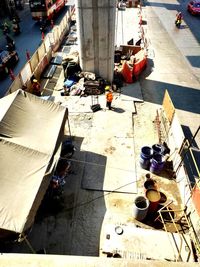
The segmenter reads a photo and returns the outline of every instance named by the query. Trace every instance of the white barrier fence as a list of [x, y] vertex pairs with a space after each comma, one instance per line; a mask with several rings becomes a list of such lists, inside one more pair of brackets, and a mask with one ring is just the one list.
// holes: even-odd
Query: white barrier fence
[[67, 12], [58, 26], [54, 26], [54, 27], [51, 32], [48, 33], [45, 37], [41, 44], [32, 56], [27, 62], [19, 73], [15, 78], [13, 82], [9, 88], [6, 94], [9, 94], [15, 91], [20, 88], [24, 89], [27, 91], [29, 91], [31, 87], [31, 82], [30, 80], [33, 75], [37, 78], [36, 79], [40, 80], [41, 73], [42, 73], [49, 63], [51, 59], [54, 52], [56, 52], [60, 45], [63, 39], [64, 35], [68, 32], [72, 15], [74, 14], [75, 8], [74, 6], [70, 6], [70, 7]]

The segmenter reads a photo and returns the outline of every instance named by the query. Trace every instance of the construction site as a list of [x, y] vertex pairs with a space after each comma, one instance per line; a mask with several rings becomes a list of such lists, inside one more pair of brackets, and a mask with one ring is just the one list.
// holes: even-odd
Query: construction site
[[[26, 109], [27, 101], [38, 104], [31, 111], [37, 110], [40, 123], [31, 124], [35, 132], [44, 132], [46, 137], [41, 141], [35, 140], [36, 149], [46, 155], [48, 149], [54, 151], [60, 141], [71, 139], [74, 146], [74, 154], [67, 159], [70, 169], [65, 178], [62, 195], [50, 201], [45, 196], [35, 205], [35, 199], [28, 214], [22, 223], [23, 232], [17, 231], [18, 240], [14, 242], [5, 242], [1, 244], [0, 266], [18, 266], [22, 264], [26, 266], [160, 266], [196, 266], [199, 261], [200, 252], [199, 227], [200, 205], [199, 176], [200, 114], [197, 109], [191, 110], [192, 97], [199, 101], [199, 82], [173, 41], [169, 39], [168, 34], [152, 6], [127, 1], [126, 6], [116, 6], [115, 1], [104, 1], [95, 7], [87, 0], [85, 4], [72, 6], [66, 17], [61, 23], [55, 34], [49, 34], [9, 89], [7, 94], [1, 101], [3, 107], [14, 104], [15, 109], [19, 104]], [[108, 39], [99, 36], [99, 43], [91, 39], [95, 50], [91, 56], [92, 46], [87, 38], [80, 40], [86, 33], [86, 24], [81, 24], [83, 17], [89, 15], [90, 8], [97, 15], [101, 23], [114, 13], [115, 18], [107, 29], [114, 27], [115, 33], [110, 33]], [[71, 83], [67, 95], [63, 85], [69, 86], [69, 70], [66, 66], [68, 62], [73, 62], [77, 73], [80, 73], [79, 64], [82, 70], [81, 75], [86, 79]], [[104, 85], [112, 87], [113, 97], [111, 111], [106, 105], [106, 91], [100, 88], [99, 77], [104, 80]], [[33, 74], [40, 82], [43, 94], [39, 98], [31, 93], [31, 78]], [[2, 219], [0, 228], [8, 232], [15, 232], [19, 219], [7, 223], [8, 219]], [[182, 101], [181, 94], [175, 90], [176, 85], [194, 88], [194, 95], [187, 96], [184, 89]], [[108, 82], [115, 71], [122, 80], [121, 86]], [[178, 84], [175, 72], [192, 77], [188, 83], [184, 80]], [[8, 142], [8, 131], [2, 127], [2, 142]], [[115, 46], [108, 44], [101, 51], [101, 42], [109, 43], [109, 38], [113, 39]], [[3, 126], [11, 116], [7, 107], [7, 116], [2, 117]], [[50, 177], [49, 172], [53, 173], [53, 167], [45, 169], [45, 177]], [[65, 157], [59, 156], [59, 148], [55, 155], [55, 162]], [[190, 129], [190, 136], [186, 136], [184, 128]], [[88, 39], [95, 34], [88, 29]], [[172, 58], [179, 63], [175, 66], [171, 63]], [[26, 139], [26, 146], [33, 149], [29, 143]], [[84, 41], [89, 46], [84, 51]], [[53, 149], [55, 135], [58, 139]], [[16, 145], [21, 142], [15, 136]], [[46, 139], [50, 146], [42, 144]], [[41, 110], [42, 114], [37, 109], [41, 106], [45, 106]], [[95, 59], [95, 53], [98, 52], [99, 59]], [[98, 27], [99, 35], [104, 30]], [[94, 105], [98, 105], [99, 109], [93, 110]], [[170, 57], [167, 49], [171, 47]], [[8, 215], [12, 214], [13, 210], [9, 210]], [[105, 10], [109, 9], [104, 18]]]

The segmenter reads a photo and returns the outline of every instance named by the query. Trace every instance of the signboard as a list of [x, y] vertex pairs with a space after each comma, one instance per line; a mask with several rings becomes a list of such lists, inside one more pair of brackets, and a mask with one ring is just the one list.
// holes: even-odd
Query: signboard
[[20, 74], [21, 74], [21, 78], [24, 85], [26, 83], [27, 81], [28, 80], [29, 80], [32, 75], [32, 73], [31, 68], [29, 63], [27, 63], [22, 70]]

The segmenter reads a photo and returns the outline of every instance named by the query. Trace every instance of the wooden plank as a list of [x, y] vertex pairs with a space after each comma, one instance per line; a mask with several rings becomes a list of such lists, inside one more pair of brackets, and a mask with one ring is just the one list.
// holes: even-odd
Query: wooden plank
[[165, 90], [165, 94], [164, 96], [162, 105], [168, 120], [170, 124], [171, 125], [174, 115], [175, 111], [175, 108], [169, 94], [167, 90]]

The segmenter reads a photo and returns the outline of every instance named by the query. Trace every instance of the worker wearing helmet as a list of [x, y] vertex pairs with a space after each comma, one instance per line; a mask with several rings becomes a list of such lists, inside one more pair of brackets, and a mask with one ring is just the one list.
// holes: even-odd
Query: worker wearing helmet
[[110, 110], [111, 110], [111, 106], [113, 98], [113, 95], [111, 90], [109, 90], [106, 94], [106, 105], [109, 109]]

